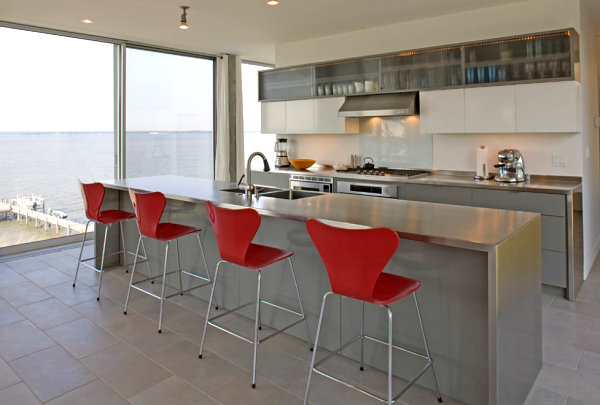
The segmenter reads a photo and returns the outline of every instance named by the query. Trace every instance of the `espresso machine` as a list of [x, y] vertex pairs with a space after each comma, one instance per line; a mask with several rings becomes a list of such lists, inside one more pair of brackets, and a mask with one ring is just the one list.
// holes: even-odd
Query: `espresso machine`
[[274, 150], [276, 152], [275, 167], [289, 167], [290, 165], [288, 157], [288, 148], [287, 139], [283, 138], [278, 138], [275, 143]]
[[498, 169], [498, 173], [495, 177], [495, 181], [500, 182], [508, 182], [513, 183], [525, 181], [524, 164], [521, 154], [518, 149], [503, 149], [498, 152], [498, 164], [493, 166]]

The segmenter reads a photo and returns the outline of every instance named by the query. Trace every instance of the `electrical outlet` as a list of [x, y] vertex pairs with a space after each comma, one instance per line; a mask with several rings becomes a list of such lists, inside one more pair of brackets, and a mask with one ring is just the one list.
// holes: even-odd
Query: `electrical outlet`
[[595, 118], [594, 116], [594, 126], [596, 127], [600, 127], [600, 116], [596, 116]]
[[555, 167], [567, 167], [567, 155], [563, 153], [553, 153], [552, 156], [553, 160], [552, 161], [552, 166]]

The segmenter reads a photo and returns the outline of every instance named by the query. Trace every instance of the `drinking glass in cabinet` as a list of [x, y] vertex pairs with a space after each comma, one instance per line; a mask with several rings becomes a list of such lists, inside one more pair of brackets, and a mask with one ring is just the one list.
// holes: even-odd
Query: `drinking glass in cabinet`
[[354, 83], [355, 85], [356, 93], [363, 93], [365, 90], [365, 86], [363, 81], [355, 81]]
[[477, 82], [480, 83], [485, 83], [485, 67], [481, 66], [479, 67], [477, 67]]
[[332, 87], [331, 83], [328, 83], [324, 85], [325, 95], [332, 95]]
[[475, 68], [467, 68], [466, 71], [466, 80], [467, 84], [474, 84], [475, 72]]
[[317, 92], [318, 96], [323, 96], [324, 94], [324, 86], [322, 85], [318, 85], [317, 88]]
[[492, 82], [496, 82], [496, 66], [494, 65], [489, 65], [487, 69], [488, 77], [488, 81], [494, 83]]

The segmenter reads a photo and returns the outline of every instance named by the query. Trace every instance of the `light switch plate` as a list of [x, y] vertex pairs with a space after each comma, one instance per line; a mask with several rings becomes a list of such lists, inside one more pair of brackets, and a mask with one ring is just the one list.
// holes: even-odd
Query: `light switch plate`
[[600, 116], [596, 116], [595, 118], [594, 116], [594, 126], [596, 127], [600, 127]]
[[553, 153], [552, 156], [553, 160], [552, 161], [552, 166], [555, 167], [567, 167], [567, 155], [563, 153]]

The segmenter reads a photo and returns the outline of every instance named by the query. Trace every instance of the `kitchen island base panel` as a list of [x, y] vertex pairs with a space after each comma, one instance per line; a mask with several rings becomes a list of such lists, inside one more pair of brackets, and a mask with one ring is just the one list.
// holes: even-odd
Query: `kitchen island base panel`
[[[533, 248], [541, 243], [541, 217], [537, 216], [503, 242], [488, 250], [478, 250], [403, 239], [386, 271], [421, 280], [419, 303], [442, 395], [455, 398], [469, 404], [522, 404], [541, 366], [541, 258], [527, 249], [519, 251], [518, 246]], [[255, 238], [256, 242], [294, 251], [294, 265], [311, 333], [314, 338], [322, 296], [330, 287], [324, 266], [306, 231], [304, 221], [262, 215], [261, 227]], [[359, 332], [360, 302], [344, 298], [341, 305], [328, 305], [319, 347], [333, 349]], [[164, 220], [200, 227], [208, 265], [212, 276], [219, 257], [215, 238], [207, 217], [204, 204], [168, 199]], [[220, 305], [230, 309], [254, 297], [256, 275], [248, 271], [230, 271], [225, 264], [221, 279], [223, 287], [217, 289], [216, 297]], [[399, 308], [407, 303], [399, 302], [394, 321], [394, 343], [418, 350], [423, 350], [414, 307]], [[263, 280], [264, 290], [275, 292], [264, 298], [292, 307], [297, 300], [288, 272], [281, 268], [265, 273]], [[387, 334], [387, 314], [378, 307], [366, 304], [366, 330], [371, 336], [382, 337]], [[394, 375], [407, 379], [424, 366], [419, 360], [400, 354], [394, 358]], [[386, 350], [378, 345], [365, 343], [365, 365], [383, 370], [387, 368]], [[192, 239], [181, 241], [182, 260], [198, 272], [203, 270]], [[278, 328], [289, 322], [287, 317], [264, 306], [261, 315], [264, 324]], [[136, 224], [129, 224], [125, 231], [128, 249], [137, 242]], [[344, 350], [342, 354], [350, 359], [359, 360], [360, 350], [358, 345]], [[116, 198], [121, 209], [132, 209], [125, 190]], [[304, 340], [307, 334], [302, 324], [286, 331]], [[433, 380], [425, 375], [417, 382], [433, 390]], [[208, 302], [209, 292], [199, 289], [193, 294]], [[147, 246], [150, 255], [160, 255], [160, 250]], [[249, 307], [244, 315], [250, 318], [254, 315]], [[357, 370], [343, 370], [344, 374], [361, 371]], [[178, 278], [169, 282], [178, 287]], [[159, 257], [150, 257], [156, 262], [161, 262]]]

